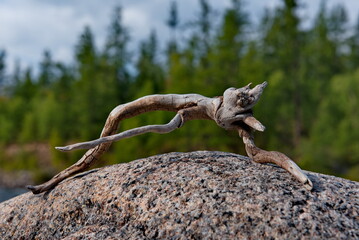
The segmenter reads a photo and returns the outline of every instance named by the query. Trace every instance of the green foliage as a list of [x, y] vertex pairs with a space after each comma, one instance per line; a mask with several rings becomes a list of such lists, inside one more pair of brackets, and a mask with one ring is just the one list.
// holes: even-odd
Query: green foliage
[[[306, 29], [302, 27], [303, 21], [298, 13], [302, 8], [301, 2], [296, 0], [284, 0], [274, 11], [267, 10], [257, 30], [250, 22], [241, 0], [232, 0], [231, 6], [218, 18], [207, 0], [199, 0], [200, 8], [197, 15], [190, 24], [181, 25], [176, 2], [172, 1], [166, 24], [171, 32], [171, 38], [164, 49], [160, 48], [155, 30], [139, 44], [137, 51], [130, 52], [128, 48], [130, 38], [128, 29], [123, 26], [121, 8], [116, 8], [110, 22], [104, 46], [98, 48], [90, 27], [85, 28], [79, 38], [74, 51], [75, 60], [72, 65], [53, 61], [50, 51], [45, 51], [37, 75], [29, 69], [23, 70], [17, 61], [12, 74], [6, 74], [5, 51], [0, 51], [0, 166], [6, 169], [33, 169], [40, 180], [47, 176], [35, 154], [22, 150], [11, 160], [5, 153], [6, 146], [49, 141], [51, 159], [45, 169], [59, 170], [77, 161], [84, 152], [61, 153], [54, 150], [55, 146], [98, 138], [109, 113], [115, 106], [146, 95], [164, 93], [197, 93], [207, 96], [219, 96], [227, 87], [240, 87], [251, 82], [255, 84], [268, 81], [269, 85], [254, 110], [256, 117], [268, 128], [265, 132], [256, 134], [256, 143], [263, 148], [281, 151], [291, 156], [307, 169], [338, 175], [358, 180], [359, 172], [359, 116], [357, 111], [359, 91], [359, 23], [352, 29], [348, 25], [345, 9], [339, 6], [327, 10], [324, 0], [312, 25]], [[103, 157], [103, 162], [111, 163], [124, 162], [150, 155], [172, 151], [211, 150], [231, 151], [244, 154], [243, 145], [236, 133], [226, 132], [212, 121], [189, 121], [184, 127], [164, 136], [159, 134], [147, 134], [115, 143], [108, 154]], [[126, 120], [118, 127], [120, 131], [144, 125], [167, 123], [175, 113], [153, 112]]]
[[327, 173], [332, 173], [333, 171], [338, 175], [355, 177], [358, 180], [353, 173], [357, 171], [359, 155], [359, 142], [356, 140], [359, 139], [359, 115], [357, 108], [359, 101], [359, 69], [355, 72], [337, 76], [330, 81], [329, 88], [329, 93], [323, 100], [319, 108], [320, 114], [314, 123], [310, 136], [303, 144], [304, 151], [302, 165], [310, 169]]
[[163, 92], [164, 88], [164, 71], [161, 66], [157, 59], [158, 57], [158, 48], [157, 37], [155, 32], [151, 32], [149, 39], [145, 41], [140, 44], [140, 55], [136, 65], [137, 71], [138, 69], [138, 74], [133, 85], [136, 91], [135, 95], [138, 95], [140, 91], [137, 90], [143, 88], [148, 88], [150, 84], [152, 89], [148, 89], [146, 94], [138, 96], [138, 97], [150, 94]]
[[55, 149], [56, 146], [61, 146], [63, 142], [59, 133], [57, 130], [52, 130], [51, 133], [49, 140], [51, 151], [51, 162], [52, 166], [58, 170], [61, 170], [68, 166], [65, 166], [66, 161], [63, 160], [67, 158], [67, 157], [65, 154]]

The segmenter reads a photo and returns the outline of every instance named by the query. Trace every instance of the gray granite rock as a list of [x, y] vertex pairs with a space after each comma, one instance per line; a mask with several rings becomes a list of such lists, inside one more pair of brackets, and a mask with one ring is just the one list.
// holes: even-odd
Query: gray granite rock
[[188, 153], [171, 153], [138, 160], [129, 163], [110, 166], [90, 171], [64, 181], [48, 193], [37, 195], [27, 193], [0, 204], [0, 239], [236, 239], [359, 239], [359, 183], [331, 176], [308, 172], [316, 188], [310, 193], [286, 172], [278, 167], [253, 163], [248, 158], [231, 153], [201, 151]]

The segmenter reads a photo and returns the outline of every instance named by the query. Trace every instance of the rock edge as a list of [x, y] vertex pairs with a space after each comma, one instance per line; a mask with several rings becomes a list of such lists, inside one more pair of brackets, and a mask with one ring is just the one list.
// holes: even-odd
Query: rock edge
[[200, 151], [187, 153], [170, 153], [137, 160], [124, 164], [119, 164], [89, 171], [66, 180], [50, 191], [44, 194], [34, 195], [30, 192], [4, 202], [0, 204], [0, 239], [7, 239], [93, 239], [231, 239], [235, 238], [260, 239], [359, 239], [359, 183], [336, 177], [306, 171], [315, 186], [313, 191], [309, 192], [289, 174], [282, 169], [271, 165], [256, 164], [245, 157], [231, 153]]

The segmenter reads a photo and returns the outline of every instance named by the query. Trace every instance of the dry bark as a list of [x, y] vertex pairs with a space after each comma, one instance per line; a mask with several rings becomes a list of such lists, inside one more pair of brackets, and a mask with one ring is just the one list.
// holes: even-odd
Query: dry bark
[[[265, 151], [255, 146], [252, 134], [252, 130], [264, 131], [265, 127], [256, 119], [253, 116], [251, 109], [259, 100], [267, 83], [265, 82], [251, 89], [249, 84], [242, 88], [230, 88], [225, 91], [222, 97], [209, 98], [196, 94], [191, 94], [179, 95], [175, 94], [161, 95], [152, 95], [144, 97], [129, 103], [117, 106], [109, 115], [102, 131], [100, 138], [96, 140], [57, 148], [62, 151], [68, 151], [76, 149], [89, 149], [78, 162], [56, 175], [46, 183], [36, 186], [27, 186], [35, 194], [49, 190], [65, 179], [74, 174], [88, 169], [102, 154], [108, 150], [112, 142], [126, 138], [149, 132], [163, 133], [167, 133], [183, 126], [186, 121], [197, 119], [205, 119], [214, 120], [221, 127], [227, 130], [234, 130], [238, 131], [243, 140], [247, 154], [255, 161], [261, 163], [274, 163], [285, 169], [306, 186], [310, 191], [313, 186], [310, 180], [292, 160], [282, 153]], [[176, 116], [167, 124], [163, 125], [153, 125], [145, 126], [133, 129], [117, 134], [116, 133], [120, 121], [147, 112], [157, 110], [177, 112]]]

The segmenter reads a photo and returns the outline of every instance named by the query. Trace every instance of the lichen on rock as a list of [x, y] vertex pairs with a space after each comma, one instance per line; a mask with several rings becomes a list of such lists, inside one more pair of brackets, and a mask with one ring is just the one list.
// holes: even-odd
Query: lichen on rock
[[99, 169], [95, 169], [66, 180], [45, 194], [35, 195], [29, 192], [0, 204], [0, 239], [92, 239], [231, 239], [235, 238], [246, 239], [359, 239], [359, 183], [331, 176], [306, 171], [315, 188], [311, 191], [306, 190], [302, 184], [293, 180], [285, 170], [274, 166], [254, 163], [249, 158], [230, 153], [201, 151], [187, 153], [170, 153], [137, 160], [128, 163], [109, 166]]

